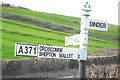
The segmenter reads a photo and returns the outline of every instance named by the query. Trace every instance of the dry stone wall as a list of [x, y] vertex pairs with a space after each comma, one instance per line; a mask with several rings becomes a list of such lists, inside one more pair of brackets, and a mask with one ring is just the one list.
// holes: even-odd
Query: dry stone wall
[[87, 69], [86, 67], [87, 71], [86, 74], [88, 78], [119, 78], [119, 69], [118, 56], [112, 56], [110, 57], [103, 57], [89, 58], [89, 60], [87, 62]]
[[[32, 59], [13, 60], [3, 60], [2, 63], [2, 73], [3, 77], [9, 78], [10, 77], [23, 77], [21, 78], [26, 77], [30, 77], [28, 78], [34, 77], [34, 76], [39, 78], [43, 77], [46, 78], [50, 77], [55, 78], [53, 77], [70, 76], [79, 77], [78, 74], [78, 61], [76, 60], [68, 60], [52, 59], [35, 58], [30, 58]], [[87, 65], [86, 68], [86, 77], [89, 78], [118, 78], [119, 76], [119, 71], [118, 67], [119, 69], [118, 60], [118, 56], [116, 55], [117, 56], [105, 57], [89, 57], [86, 64]], [[49, 72], [49, 76], [48, 74]]]

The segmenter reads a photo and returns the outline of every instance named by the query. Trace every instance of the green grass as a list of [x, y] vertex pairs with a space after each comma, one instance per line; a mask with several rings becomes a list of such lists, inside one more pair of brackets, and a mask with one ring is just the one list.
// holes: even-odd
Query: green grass
[[[3, 15], [5, 13], [9, 14], [7, 13], [11, 14], [23, 16], [30, 18], [41, 20], [48, 22], [50, 22], [54, 24], [65, 26], [72, 27], [77, 30], [79, 31], [80, 30], [79, 26], [81, 25], [73, 23], [75, 21], [79, 23], [80, 22], [80, 18], [71, 17], [59, 15], [54, 14], [50, 14], [41, 12], [37, 12], [29, 10], [21, 9], [13, 8], [9, 8], [3, 7], [2, 10]], [[109, 25], [109, 29], [108, 32], [97, 31], [93, 30], [89, 30], [89, 33], [93, 35], [94, 37], [98, 36], [102, 36], [108, 38], [114, 38], [118, 36], [118, 27], [114, 25]]]
[[[71, 31], [72, 32], [64, 32], [56, 31], [49, 29], [40, 27], [33, 24], [26, 23], [18, 20], [13, 20], [1, 18], [0, 20], [2, 20], [2, 26], [0, 29], [1, 32], [2, 30], [2, 40], [1, 38], [0, 44], [2, 45], [2, 49], [0, 49], [2, 52], [2, 59], [14, 59], [25, 58], [27, 57], [19, 56], [14, 56], [15, 42], [20, 42], [25, 43], [36, 44], [47, 45], [56, 46], [69, 47], [73, 48], [77, 48], [80, 46], [65, 46], [64, 43], [64, 39], [66, 36], [75, 35], [75, 33]], [[8, 8], [4, 7], [2, 12], [4, 13], [2, 14], [8, 14], [24, 16], [30, 18], [41, 20], [48, 22], [50, 22], [53, 24], [55, 24], [65, 26], [72, 27], [77, 30], [79, 31], [79, 24], [75, 24], [74, 21], [79, 22], [80, 22], [80, 20], [79, 18], [63, 16], [59, 15], [45, 13], [41, 12], [37, 12], [29, 10], [13, 8]], [[113, 38], [116, 38], [118, 35], [118, 27], [110, 24], [109, 26], [109, 30], [108, 32], [104, 32], [100, 31], [89, 30], [89, 34], [93, 35], [91, 36], [89, 36], [88, 47], [88, 52], [93, 52], [98, 51], [103, 49], [112, 48], [116, 48], [118, 47], [118, 43], [114, 41], [113, 42]], [[102, 37], [103, 39], [99, 38], [96, 37]], [[108, 40], [106, 40], [107, 38]]]
[[73, 20], [74, 21], [80, 22], [80, 18], [77, 18], [65, 16], [53, 14], [50, 14], [42, 12], [37, 12], [29, 10], [20, 9], [14, 8], [9, 8], [3, 7], [2, 9], [2, 13], [7, 13], [17, 15], [24, 16], [35, 19], [42, 20], [48, 22], [50, 22], [54, 24], [66, 26], [70, 27], [74, 27], [78, 29], [79, 29], [79, 25], [75, 24], [73, 24]]
[[94, 40], [92, 41], [89, 40], [88, 43], [88, 52], [93, 52], [98, 51], [103, 49], [112, 48], [117, 48], [118, 47], [118, 43], [117, 42], [113, 42], [99, 39], [95, 39], [95, 42]]

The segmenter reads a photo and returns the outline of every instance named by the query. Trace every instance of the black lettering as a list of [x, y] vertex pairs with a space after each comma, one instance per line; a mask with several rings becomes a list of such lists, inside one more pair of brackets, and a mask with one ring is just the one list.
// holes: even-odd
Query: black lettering
[[51, 52], [54, 52], [54, 48], [51, 47]]
[[40, 48], [40, 51], [53, 52], [62, 52], [63, 49], [61, 48], [49, 47], [40, 46], [39, 50]]
[[92, 26], [94, 27], [96, 23], [95, 22], [91, 23], [94, 24]]
[[48, 54], [48, 52], [44, 52], [44, 54], [42, 55], [47, 56]]
[[78, 53], [78, 59], [80, 59], [80, 55]]
[[49, 52], [50, 51], [50, 47], [47, 47], [47, 51]]
[[93, 25], [91, 21], [90, 24], [91, 27]]
[[39, 56], [42, 56], [44, 54], [41, 52], [39, 52]]
[[55, 48], [55, 52], [59, 52], [59, 48]]
[[23, 55], [23, 50], [22, 46], [20, 46], [18, 54], [19, 53], [21, 52]]
[[53, 48], [53, 52], [55, 52], [55, 48]]
[[73, 54], [59, 54], [59, 57], [66, 58], [73, 58]]
[[89, 25], [93, 27], [106, 28], [106, 24], [105, 23], [93, 22], [92, 23], [91, 20]]
[[106, 28], [106, 24], [104, 23], [103, 22], [103, 27]]
[[62, 54], [59, 54], [59, 57], [62, 57]]
[[31, 54], [32, 48], [33, 47], [29, 47], [30, 49], [29, 54]]
[[100, 23], [100, 28], [103, 28], [103, 23]]
[[26, 45], [25, 50], [25, 52], [23, 53], [27, 54], [28, 52], [28, 47]]
[[36, 54], [36, 46], [34, 49], [34, 54]]
[[90, 22], [90, 26], [93, 26], [94, 27], [96, 23], [94, 22]]
[[51, 48], [53, 47], [48, 47], [47, 50], [49, 52], [51, 52]]
[[45, 51], [47, 51], [47, 47], [45, 47]]
[[51, 57], [56, 57], [56, 54], [55, 53], [51, 53]]
[[39, 50], [40, 48], [40, 51], [42, 51], [44, 47], [42, 46], [40, 46]]
[[61, 47], [59, 52], [62, 52], [63, 51], [63, 47], [62, 49]]
[[73, 58], [73, 54], [69, 54], [70, 58]]
[[47, 52], [39, 52], [39, 56], [52, 57], [56, 57], [56, 54], [55, 53]]
[[100, 27], [102, 25], [98, 22], [96, 22], [96, 27]]
[[55, 48], [55, 52], [62, 52], [63, 49], [61, 48]]

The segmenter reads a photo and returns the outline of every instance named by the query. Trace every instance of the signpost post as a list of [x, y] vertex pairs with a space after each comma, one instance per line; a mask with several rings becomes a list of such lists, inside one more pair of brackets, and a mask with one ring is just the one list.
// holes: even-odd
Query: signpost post
[[[91, 4], [90, 6], [89, 2], [85, 1], [82, 11], [85, 13], [82, 14], [81, 21], [81, 29], [80, 36], [81, 34], [80, 43], [80, 50], [81, 48], [84, 52], [83, 54], [83, 52], [79, 54], [85, 55], [83, 56], [87, 56], [87, 50], [88, 36], [88, 17], [90, 16], [89, 12], [91, 11]], [[79, 69], [80, 79], [87, 77], [86, 76], [85, 74], [86, 70], [85, 72], [86, 67], [85, 69], [86, 61], [86, 59], [81, 59], [81, 58], [80, 56], [79, 63]], [[87, 57], [85, 57], [85, 58], [86, 58]]]
[[86, 67], [85, 69], [87, 55], [87, 51], [88, 37], [88, 29], [98, 30], [103, 31], [108, 31], [108, 22], [106, 21], [97, 20], [89, 19], [87, 18], [91, 15], [88, 13], [92, 10], [91, 7], [90, 3], [88, 1], [84, 1], [86, 2], [84, 3], [82, 11], [85, 13], [82, 14], [81, 21], [81, 29], [80, 36], [81, 34], [80, 41], [80, 51], [81, 49], [80, 56], [81, 54], [79, 61], [79, 65], [80, 79], [85, 78], [86, 77], [85, 72], [86, 74]]

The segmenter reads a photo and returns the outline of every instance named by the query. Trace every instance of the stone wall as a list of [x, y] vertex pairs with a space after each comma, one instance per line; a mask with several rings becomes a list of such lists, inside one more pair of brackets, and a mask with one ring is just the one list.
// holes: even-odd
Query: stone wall
[[[11, 78], [16, 77], [21, 78], [25, 77], [28, 78], [26, 77], [30, 78], [32, 77], [45, 78], [49, 78], [47, 77], [51, 78], [64, 76], [73, 76], [74, 74], [74, 77], [80, 77], [76, 75], [80, 74], [78, 72], [78, 61], [76, 60], [68, 60], [52, 59], [35, 58], [31, 58], [31, 59], [12, 60], [3, 60], [2, 63], [2, 73], [3, 77], [8, 78], [13, 77]], [[119, 68], [118, 63], [118, 56], [112, 56], [110, 57], [89, 57], [86, 64], [87, 64], [86, 69], [86, 74], [87, 78], [118, 78], [119, 76], [118, 72]]]
[[87, 73], [86, 74], [88, 78], [118, 78], [119, 76], [119, 66], [120, 68], [118, 61], [118, 56], [113, 56], [109, 57], [103, 57], [89, 58], [89, 59], [87, 63], [87, 69], [86, 67], [87, 71], [86, 70]]

